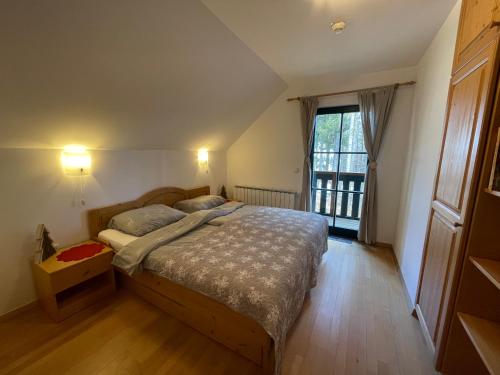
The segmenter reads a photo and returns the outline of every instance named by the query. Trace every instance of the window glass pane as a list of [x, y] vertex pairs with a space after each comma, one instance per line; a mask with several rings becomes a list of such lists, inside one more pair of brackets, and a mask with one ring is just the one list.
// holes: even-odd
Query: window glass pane
[[341, 152], [366, 152], [364, 144], [364, 139], [360, 113], [358, 112], [353, 112], [349, 113], [344, 114], [342, 130], [342, 141]]
[[361, 217], [361, 213], [363, 202], [363, 200], [364, 194], [359, 194], [359, 204], [358, 209], [356, 213], [357, 218], [359, 219]]
[[314, 153], [313, 158], [313, 171], [332, 172], [336, 172], [338, 167], [338, 160], [339, 154], [327, 153]]
[[319, 213], [325, 215], [332, 215], [333, 208], [335, 195], [335, 192], [327, 190], [320, 190], [313, 188], [312, 193], [312, 208], [313, 212]]
[[326, 200], [325, 209], [325, 213], [330, 215], [331, 214], [332, 204], [333, 195], [331, 191], [327, 191], [326, 194]]
[[342, 204], [343, 194], [342, 192], [338, 192], [337, 195], [336, 209], [335, 213], [337, 216], [341, 215], [342, 208]]
[[340, 172], [349, 173], [360, 173], [364, 175], [366, 172], [368, 159], [367, 154], [340, 154]]
[[353, 191], [363, 191], [364, 184], [365, 178], [365, 174], [367, 166], [367, 154], [341, 154], [340, 159], [339, 189]]
[[313, 190], [312, 199], [313, 202], [312, 203], [313, 212], [320, 213], [320, 209], [321, 197], [322, 191], [318, 190]]
[[359, 228], [359, 221], [363, 199], [363, 194], [357, 193], [345, 193], [339, 192], [338, 195], [337, 208], [335, 213], [336, 215], [335, 226], [341, 228], [355, 230], [357, 231]]
[[312, 187], [317, 188], [325, 188], [334, 189], [336, 185], [336, 173], [338, 166], [339, 154], [327, 153], [323, 153], [319, 154], [313, 154], [313, 166]]
[[326, 114], [322, 115], [317, 115], [316, 119], [314, 145], [314, 151], [329, 152], [333, 151], [337, 152], [339, 151], [340, 133], [341, 118], [342, 114]]

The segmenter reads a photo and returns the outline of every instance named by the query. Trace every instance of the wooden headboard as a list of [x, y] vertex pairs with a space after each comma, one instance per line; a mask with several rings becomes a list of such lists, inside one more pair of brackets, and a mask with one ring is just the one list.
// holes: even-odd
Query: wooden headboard
[[198, 196], [210, 194], [210, 186], [203, 186], [203, 187], [185, 190], [180, 188], [170, 187], [159, 188], [145, 194], [134, 201], [130, 201], [88, 211], [88, 223], [90, 238], [95, 239], [100, 231], [106, 229], [109, 221], [112, 217], [120, 213], [133, 209], [155, 204], [164, 204], [170, 206], [179, 201], [186, 199], [190, 199]]

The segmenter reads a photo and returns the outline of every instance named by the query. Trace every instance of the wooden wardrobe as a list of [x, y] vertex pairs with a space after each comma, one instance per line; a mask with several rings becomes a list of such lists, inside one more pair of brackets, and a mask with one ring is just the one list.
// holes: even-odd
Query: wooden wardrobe
[[[500, 368], [493, 371], [484, 362], [475, 338], [471, 336], [471, 326], [499, 329], [495, 322], [500, 322], [500, 218], [500, 198], [486, 191], [488, 185], [498, 129], [500, 125], [500, 109], [498, 103], [498, 79], [500, 27], [500, 0], [463, 0], [448, 99], [441, 153], [435, 183], [416, 304], [416, 311], [426, 339], [434, 352], [436, 367], [445, 373], [454, 374], [481, 374], [482, 369], [500, 375]], [[500, 335], [493, 353], [500, 362]], [[495, 269], [496, 277], [487, 272], [488, 268]]]

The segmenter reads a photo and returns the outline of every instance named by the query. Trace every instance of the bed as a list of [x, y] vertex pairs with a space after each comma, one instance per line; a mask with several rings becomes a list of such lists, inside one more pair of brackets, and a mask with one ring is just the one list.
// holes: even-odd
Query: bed
[[[280, 360], [286, 334], [300, 312], [305, 294], [315, 283], [320, 260], [327, 247], [328, 222], [317, 215], [288, 210], [246, 206], [236, 203], [228, 203], [212, 210], [200, 211], [180, 221], [138, 239], [128, 238], [121, 245], [114, 262], [120, 284], [176, 318], [257, 364], [265, 375], [280, 373]], [[110, 219], [117, 214], [133, 209], [156, 204], [172, 206], [179, 201], [210, 194], [210, 187], [206, 187], [186, 190], [172, 187], [157, 189], [133, 201], [89, 211], [88, 223], [91, 237], [96, 238], [105, 230]], [[183, 221], [196, 224], [194, 229], [173, 240], [171, 235], [184, 225]], [[128, 267], [132, 263], [125, 254], [137, 257], [136, 266]]]

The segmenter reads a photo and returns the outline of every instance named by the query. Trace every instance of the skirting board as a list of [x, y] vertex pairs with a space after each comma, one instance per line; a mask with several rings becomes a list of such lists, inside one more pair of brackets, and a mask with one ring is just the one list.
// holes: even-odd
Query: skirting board
[[433, 358], [435, 358], [435, 347], [432, 339], [427, 329], [427, 325], [425, 324], [425, 320], [423, 316], [419, 306], [418, 307], [418, 303], [415, 307], [415, 311], [417, 315], [426, 344], [432, 353]]
[[[388, 246], [391, 250], [392, 255], [398, 272], [399, 277], [401, 281], [406, 299], [407, 305], [409, 309], [410, 312], [411, 310], [411, 315], [418, 319], [417, 310], [416, 312], [415, 306], [412, 301], [407, 289], [405, 281], [400, 268], [398, 260], [396, 256], [393, 248], [392, 245], [388, 244]], [[377, 244], [377, 246], [383, 247], [387, 247], [382, 244]]]
[[8, 320], [16, 316], [21, 314], [34, 308], [38, 305], [38, 300], [36, 300], [29, 303], [10, 311], [2, 315], [0, 315], [0, 323]]
[[376, 247], [387, 248], [391, 248], [389, 249], [393, 250], [393, 248], [392, 244], [388, 243], [380, 242], [376, 242], [375, 245]]

